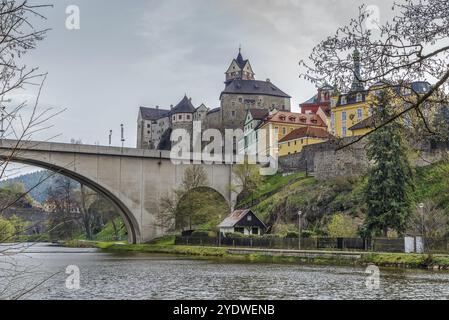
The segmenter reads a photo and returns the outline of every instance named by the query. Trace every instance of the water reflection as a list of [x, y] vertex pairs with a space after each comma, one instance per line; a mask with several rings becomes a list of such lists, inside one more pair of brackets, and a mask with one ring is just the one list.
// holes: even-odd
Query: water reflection
[[[75, 249], [59, 248], [39, 243], [7, 258], [3, 254], [0, 261], [0, 276], [4, 285], [11, 264], [6, 264], [7, 259], [13, 259], [16, 265], [27, 270], [27, 276], [16, 279], [15, 284], [25, 288], [51, 275], [55, 276], [22, 298], [33, 299], [216, 299], [447, 299], [449, 295], [449, 273], [405, 270], [381, 270], [379, 290], [368, 290], [365, 284], [367, 275], [363, 268], [349, 267], [220, 263], [215, 261], [191, 260], [171, 256], [140, 254], [109, 254], [90, 249]], [[77, 290], [70, 290], [65, 287], [66, 278], [65, 269], [69, 265], [77, 265], [80, 269], [81, 288]]]

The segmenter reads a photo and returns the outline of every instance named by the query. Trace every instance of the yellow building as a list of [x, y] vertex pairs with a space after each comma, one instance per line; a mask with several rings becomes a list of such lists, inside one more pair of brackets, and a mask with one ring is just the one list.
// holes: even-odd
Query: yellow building
[[364, 135], [371, 131], [375, 126], [374, 120], [372, 116], [372, 109], [376, 107], [376, 98], [379, 94], [380, 90], [389, 90], [398, 97], [396, 100], [396, 106], [399, 110], [407, 104], [407, 101], [413, 102], [415, 96], [411, 93], [423, 94], [429, 91], [430, 83], [423, 81], [412, 82], [409, 89], [397, 87], [386, 87], [384, 83], [379, 83], [372, 86], [367, 90], [350, 91], [349, 93], [336, 96], [332, 98], [331, 109], [331, 133], [340, 138]]
[[[361, 70], [360, 55], [357, 49], [353, 53], [354, 65], [354, 77], [351, 89], [348, 93], [335, 96], [331, 98], [331, 116], [330, 133], [340, 138], [365, 135], [371, 131], [375, 126], [375, 122], [372, 116], [372, 111], [376, 106], [377, 97], [382, 90], [386, 90], [397, 98], [394, 103], [396, 104], [395, 108], [401, 109], [408, 104], [417, 99], [415, 94], [425, 94], [430, 89], [430, 84], [425, 81], [417, 81], [412, 83], [408, 86], [391, 86], [384, 82], [379, 82], [366, 89], [361, 81]], [[408, 113], [403, 120], [405, 125], [409, 122], [414, 121]]]
[[277, 152], [279, 141], [296, 129], [310, 127], [328, 130], [325, 122], [319, 115], [313, 114], [305, 114], [273, 110], [264, 120], [257, 129], [258, 131], [258, 137], [265, 136], [266, 138], [266, 154], [274, 156]]
[[297, 153], [301, 152], [304, 146], [320, 143], [327, 141], [331, 136], [326, 129], [320, 128], [311, 127], [309, 126], [296, 129], [291, 132], [284, 137], [279, 141], [279, 156], [283, 156]]

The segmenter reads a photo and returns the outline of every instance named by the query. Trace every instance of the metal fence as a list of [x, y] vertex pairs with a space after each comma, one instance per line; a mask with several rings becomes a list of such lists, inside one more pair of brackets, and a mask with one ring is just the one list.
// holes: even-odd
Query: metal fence
[[[246, 237], [238, 238], [224, 237], [220, 239], [212, 237], [187, 237], [177, 236], [175, 240], [175, 244], [182, 245], [215, 246], [261, 248], [284, 249], [298, 249], [299, 247], [303, 250], [331, 250], [354, 251], [396, 252], [405, 252], [405, 246], [404, 238], [375, 238], [371, 239], [353, 238], [329, 238], [323, 237], [301, 238], [300, 244], [298, 238], [253, 237]], [[426, 246], [426, 252], [442, 253], [449, 252], [449, 244], [448, 239], [423, 239]]]

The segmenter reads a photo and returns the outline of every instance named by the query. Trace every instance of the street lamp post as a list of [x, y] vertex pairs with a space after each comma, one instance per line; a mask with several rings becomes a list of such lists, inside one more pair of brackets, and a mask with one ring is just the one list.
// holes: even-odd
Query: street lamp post
[[5, 131], [4, 125], [4, 121], [6, 120], [8, 116], [14, 118], [13, 116], [9, 115], [6, 111], [6, 106], [3, 105], [3, 103], [10, 103], [12, 99], [8, 99], [4, 100], [3, 97], [0, 100], [0, 139], [3, 140]]
[[122, 149], [124, 146], [125, 139], [124, 136], [124, 126], [123, 124], [119, 125], [121, 126], [121, 137]]
[[298, 238], [298, 250], [301, 250], [301, 219], [302, 211], [298, 211], [298, 231], [299, 229]]

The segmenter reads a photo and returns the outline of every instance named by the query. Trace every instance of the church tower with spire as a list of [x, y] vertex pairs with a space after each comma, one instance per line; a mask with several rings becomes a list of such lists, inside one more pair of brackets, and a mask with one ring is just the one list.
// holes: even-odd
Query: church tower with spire
[[360, 53], [357, 48], [356, 48], [353, 53], [354, 68], [353, 73], [353, 79], [351, 87], [351, 92], [363, 91], [364, 89], [364, 85], [362, 81], [361, 72], [361, 62]]
[[239, 52], [237, 57], [232, 61], [229, 67], [225, 73], [226, 76], [225, 83], [229, 83], [235, 79], [244, 80], [255, 80], [255, 74], [252, 69], [251, 65], [249, 61], [244, 59], [241, 53], [241, 48], [239, 48]]

